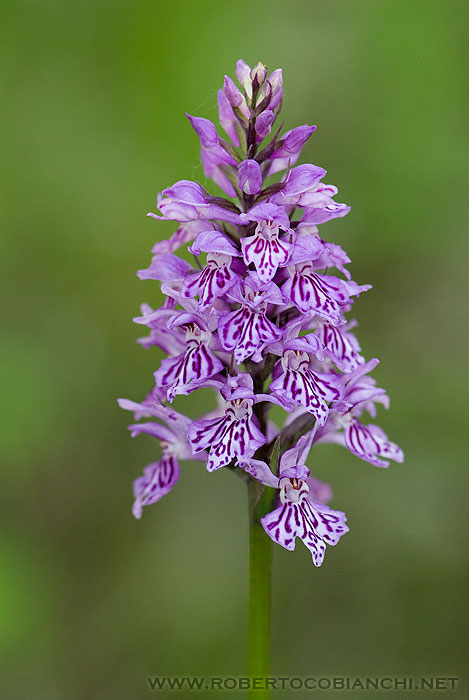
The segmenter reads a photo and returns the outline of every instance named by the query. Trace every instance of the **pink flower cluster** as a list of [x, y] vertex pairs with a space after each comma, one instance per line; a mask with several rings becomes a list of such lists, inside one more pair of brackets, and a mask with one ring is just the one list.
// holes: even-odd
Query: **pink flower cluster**
[[[284, 95], [281, 69], [268, 74], [262, 63], [253, 68], [238, 60], [236, 72], [240, 88], [227, 75], [218, 96], [219, 120], [228, 138], [222, 138], [211, 120], [187, 115], [200, 141], [204, 172], [224, 193], [213, 197], [200, 183], [183, 180], [162, 191], [157, 200], [160, 214], [148, 214], [156, 219], [180, 222], [171, 239], [154, 244], [152, 262], [138, 277], [159, 281], [166, 300], [158, 310], [145, 305], [135, 322], [148, 327], [149, 335], [139, 341], [145, 347], [159, 346], [167, 355], [154, 374], [155, 386], [142, 404], [122, 399], [119, 405], [150, 421], [130, 425], [132, 435], [147, 433], [159, 439], [162, 455], [134, 482], [134, 516], [141, 517], [142, 507], [155, 503], [171, 490], [180, 476], [180, 460], [202, 460], [210, 472], [228, 466], [278, 492], [278, 505], [261, 519], [267, 535], [287, 549], [294, 549], [296, 536], [310, 549], [315, 566], [322, 564], [326, 544], [334, 545], [347, 530], [345, 514], [325, 506], [332, 496], [330, 487], [312, 478], [305, 464], [310, 448], [319, 442], [340, 443], [361, 459], [381, 468], [404, 458], [402, 452], [377, 425], [363, 423], [365, 413], [375, 416], [377, 404], [389, 405], [384, 389], [377, 388], [369, 373], [379, 360], [365, 361], [353, 329], [356, 322], [345, 319], [357, 296], [371, 287], [353, 282], [345, 265], [351, 261], [341, 247], [320, 237], [317, 226], [348, 213], [350, 207], [333, 201], [338, 189], [322, 182], [327, 171], [313, 164], [295, 165], [315, 126], [303, 125], [281, 134], [283, 124], [276, 127]], [[171, 404], [177, 394], [187, 395], [202, 387], [212, 387], [218, 397], [217, 410], [194, 421], [172, 409]], [[279, 426], [268, 418], [273, 403], [286, 413], [284, 424]], [[174, 253], [188, 244], [196, 267]], [[278, 464], [271, 464], [275, 445], [281, 457]], [[341, 276], [328, 273], [334, 267]]]

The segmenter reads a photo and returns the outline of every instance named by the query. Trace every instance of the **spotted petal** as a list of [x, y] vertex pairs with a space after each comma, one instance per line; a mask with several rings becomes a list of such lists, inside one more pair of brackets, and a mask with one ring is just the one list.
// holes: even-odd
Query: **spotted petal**
[[244, 306], [239, 309], [222, 317], [219, 322], [218, 331], [223, 348], [228, 351], [234, 351], [234, 358], [236, 363], [240, 363], [259, 351], [268, 344], [279, 340], [282, 336], [281, 331], [270, 321], [265, 317], [264, 313], [254, 311]]
[[361, 459], [367, 461], [377, 467], [389, 467], [389, 462], [385, 459], [391, 459], [397, 462], [402, 462], [404, 458], [402, 450], [394, 443], [390, 442], [386, 435], [379, 426], [370, 424], [365, 426], [357, 420], [353, 420], [350, 425], [345, 427], [344, 434], [345, 445], [350, 451]]
[[154, 504], [170, 491], [179, 479], [180, 475], [180, 468], [177, 460], [172, 456], [163, 456], [160, 461], [148, 465], [144, 470], [144, 475], [135, 480], [134, 485], [134, 494], [135, 500], [133, 506], [133, 516], [138, 519], [141, 518], [143, 506]]
[[167, 398], [171, 403], [177, 393], [187, 394], [197, 384], [219, 372], [223, 369], [223, 364], [204, 344], [191, 341], [185, 352], [175, 358], [167, 358], [162, 360], [160, 369], [154, 373], [156, 384], [160, 387], [168, 387]]
[[340, 539], [349, 529], [345, 524], [346, 520], [345, 514], [340, 511], [333, 510], [326, 505], [318, 503], [314, 503], [309, 499], [305, 499], [302, 503], [306, 519], [309, 524], [309, 528], [313, 530], [315, 534], [327, 544], [332, 545], [336, 545]]
[[230, 266], [231, 262], [231, 257], [227, 255], [216, 253], [207, 254], [207, 266], [199, 273], [186, 277], [181, 286], [181, 293], [187, 298], [199, 296], [198, 310], [202, 311], [208, 308], [219, 297], [223, 296], [226, 292], [232, 288], [239, 278], [239, 275], [232, 270]]
[[259, 277], [262, 282], [269, 282], [274, 276], [278, 267], [285, 265], [289, 257], [291, 245], [279, 239], [278, 234], [271, 234], [270, 238], [263, 235], [261, 230], [253, 236], [241, 239], [241, 244], [243, 251], [244, 259], [247, 265], [253, 263]]
[[340, 370], [344, 372], [348, 373], [356, 369], [365, 362], [364, 358], [360, 354], [360, 347], [355, 335], [349, 332], [328, 323], [324, 323], [319, 331], [319, 337], [325, 350]]
[[292, 301], [298, 309], [304, 313], [311, 310], [320, 316], [328, 320], [336, 326], [342, 323], [341, 309], [349, 300], [349, 294], [345, 285], [339, 278], [327, 275], [320, 275], [312, 271], [311, 264], [304, 263], [296, 266], [293, 273], [282, 287], [282, 291], [285, 297]]
[[324, 559], [326, 544], [334, 545], [339, 541], [340, 537], [348, 531], [345, 514], [339, 511], [334, 511], [324, 505], [312, 503], [309, 499], [305, 498], [299, 503], [286, 502], [260, 520], [264, 529], [271, 539], [290, 551], [294, 550], [296, 537], [300, 537], [311, 552], [314, 565], [319, 567]]
[[266, 442], [266, 438], [253, 422], [248, 415], [240, 419], [236, 419], [229, 411], [224, 417], [203, 421], [195, 421], [189, 426], [188, 436], [194, 452], [206, 449], [210, 449], [207, 465], [207, 471], [213, 471], [228, 464], [235, 458], [242, 460], [253, 456], [255, 451]]
[[271, 383], [270, 388], [276, 394], [290, 401], [294, 406], [303, 406], [316, 417], [320, 425], [324, 425], [329, 414], [328, 402], [336, 401], [342, 396], [343, 388], [341, 378], [335, 375], [314, 372], [307, 368], [297, 370], [287, 367], [283, 374]]

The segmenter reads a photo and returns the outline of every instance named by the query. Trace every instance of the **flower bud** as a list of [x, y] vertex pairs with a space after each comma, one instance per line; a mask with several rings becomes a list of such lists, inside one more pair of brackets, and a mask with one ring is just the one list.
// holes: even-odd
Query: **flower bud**
[[305, 126], [300, 126], [293, 129], [283, 136], [282, 150], [289, 154], [295, 154], [300, 152], [304, 145], [315, 130], [317, 126], [313, 126], [303, 125]]
[[260, 166], [254, 159], [248, 159], [241, 162], [238, 168], [238, 183], [241, 190], [247, 194], [250, 195], [258, 194], [261, 190], [262, 186], [262, 175]]
[[250, 75], [253, 85], [256, 80], [258, 86], [263, 84], [267, 73], [267, 69], [265, 65], [260, 62], [252, 69]]
[[248, 98], [252, 97], [251, 69], [251, 67], [241, 59], [237, 61], [236, 68], [236, 75], [240, 84], [241, 84], [247, 94]]
[[272, 124], [274, 119], [274, 112], [270, 110], [266, 110], [257, 117], [255, 127], [256, 133], [259, 137], [263, 138], [267, 136], [271, 131]]
[[224, 80], [223, 91], [228, 100], [233, 107], [238, 107], [242, 104], [243, 100], [243, 96], [240, 90], [229, 76], [225, 75]]
[[[269, 110], [270, 109], [274, 110], [276, 106], [280, 103], [283, 95], [283, 78], [282, 69], [277, 69], [268, 77], [268, 83], [270, 83], [272, 90], [272, 94], [269, 106]], [[264, 85], [263, 94], [266, 88], [266, 85]]]

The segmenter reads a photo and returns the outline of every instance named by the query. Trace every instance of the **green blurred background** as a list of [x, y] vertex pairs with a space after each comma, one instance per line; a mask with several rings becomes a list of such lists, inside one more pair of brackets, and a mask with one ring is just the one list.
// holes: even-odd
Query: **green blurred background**
[[[157, 452], [151, 437], [131, 440], [126, 428], [130, 416], [117, 408], [117, 395], [140, 400], [150, 388], [160, 355], [134, 344], [142, 329], [131, 324], [141, 302], [158, 303], [157, 283], [139, 282], [134, 272], [149, 265], [151, 246], [175, 228], [144, 217], [156, 204], [156, 193], [180, 178], [202, 179], [197, 140], [183, 112], [215, 118], [216, 91], [239, 58], [284, 69], [286, 128], [307, 122], [319, 125], [302, 158], [328, 168], [327, 181], [340, 186], [339, 200], [353, 205], [351, 215], [321, 227], [323, 237], [341, 244], [350, 254], [354, 279], [375, 285], [355, 306], [365, 356], [382, 359], [374, 376], [390, 393], [393, 406], [376, 420], [406, 452], [406, 462], [384, 472], [356, 459], [340, 446], [318, 446], [308, 462], [314, 474], [334, 484], [334, 506], [346, 510], [352, 530], [317, 571], [301, 543], [294, 553], [275, 548], [272, 674], [303, 676], [463, 676], [467, 659], [467, 372], [467, 267], [461, 264], [468, 252], [467, 3], [453, 0], [313, 0], [233, 2], [86, 0], [5, 0], [1, 10], [1, 263], [2, 267], [1, 422], [0, 648], [3, 666], [0, 697], [16, 700], [124, 700], [148, 696], [147, 675], [244, 675], [247, 592], [247, 533], [245, 486], [227, 470], [208, 475], [198, 463], [186, 463], [179, 486], [138, 522], [131, 518], [131, 483]], [[195, 416], [201, 404], [191, 399], [183, 404]], [[404, 691], [387, 691], [387, 697], [408, 697]], [[453, 697], [469, 697], [463, 686]], [[380, 695], [355, 691], [356, 698]]]

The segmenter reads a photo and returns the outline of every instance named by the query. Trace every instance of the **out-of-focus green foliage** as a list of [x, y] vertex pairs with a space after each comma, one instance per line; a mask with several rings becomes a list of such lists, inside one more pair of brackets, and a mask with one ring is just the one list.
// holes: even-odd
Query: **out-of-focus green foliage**
[[[285, 69], [285, 127], [309, 122], [319, 125], [303, 156], [328, 170], [327, 181], [340, 186], [339, 200], [353, 205], [351, 215], [323, 226], [322, 235], [343, 245], [352, 258], [354, 279], [375, 285], [356, 305], [360, 341], [367, 357], [378, 356], [382, 362], [375, 375], [392, 397], [392, 411], [381, 411], [377, 421], [406, 452], [406, 463], [384, 471], [361, 462], [336, 445], [316, 448], [309, 461], [313, 474], [334, 484], [334, 506], [347, 511], [351, 530], [318, 571], [301, 545], [294, 554], [275, 548], [272, 675], [463, 675], [465, 664], [467, 461], [467, 268], [461, 263], [468, 252], [467, 217], [467, 3], [454, 0], [303, 0], [260, 2], [77, 0], [6, 0], [1, 9], [1, 259], [2, 271], [1, 378], [2, 529], [0, 568], [0, 650], [4, 664], [2, 698], [121, 700], [147, 696], [147, 675], [243, 675], [247, 593], [247, 500], [243, 484], [228, 471], [208, 475], [198, 463], [185, 464], [181, 483], [159, 505], [146, 509], [141, 523], [131, 519], [131, 483], [157, 452], [150, 437], [132, 441], [125, 428], [130, 417], [117, 408], [116, 396], [141, 399], [150, 387], [160, 356], [133, 343], [140, 330], [131, 323], [141, 301], [157, 302], [156, 283], [138, 281], [134, 272], [149, 265], [151, 245], [174, 229], [144, 216], [156, 207], [156, 192], [182, 178], [202, 179], [197, 140], [183, 112], [215, 118], [216, 91], [239, 58]], [[208, 391], [196, 403], [210, 407]]]

